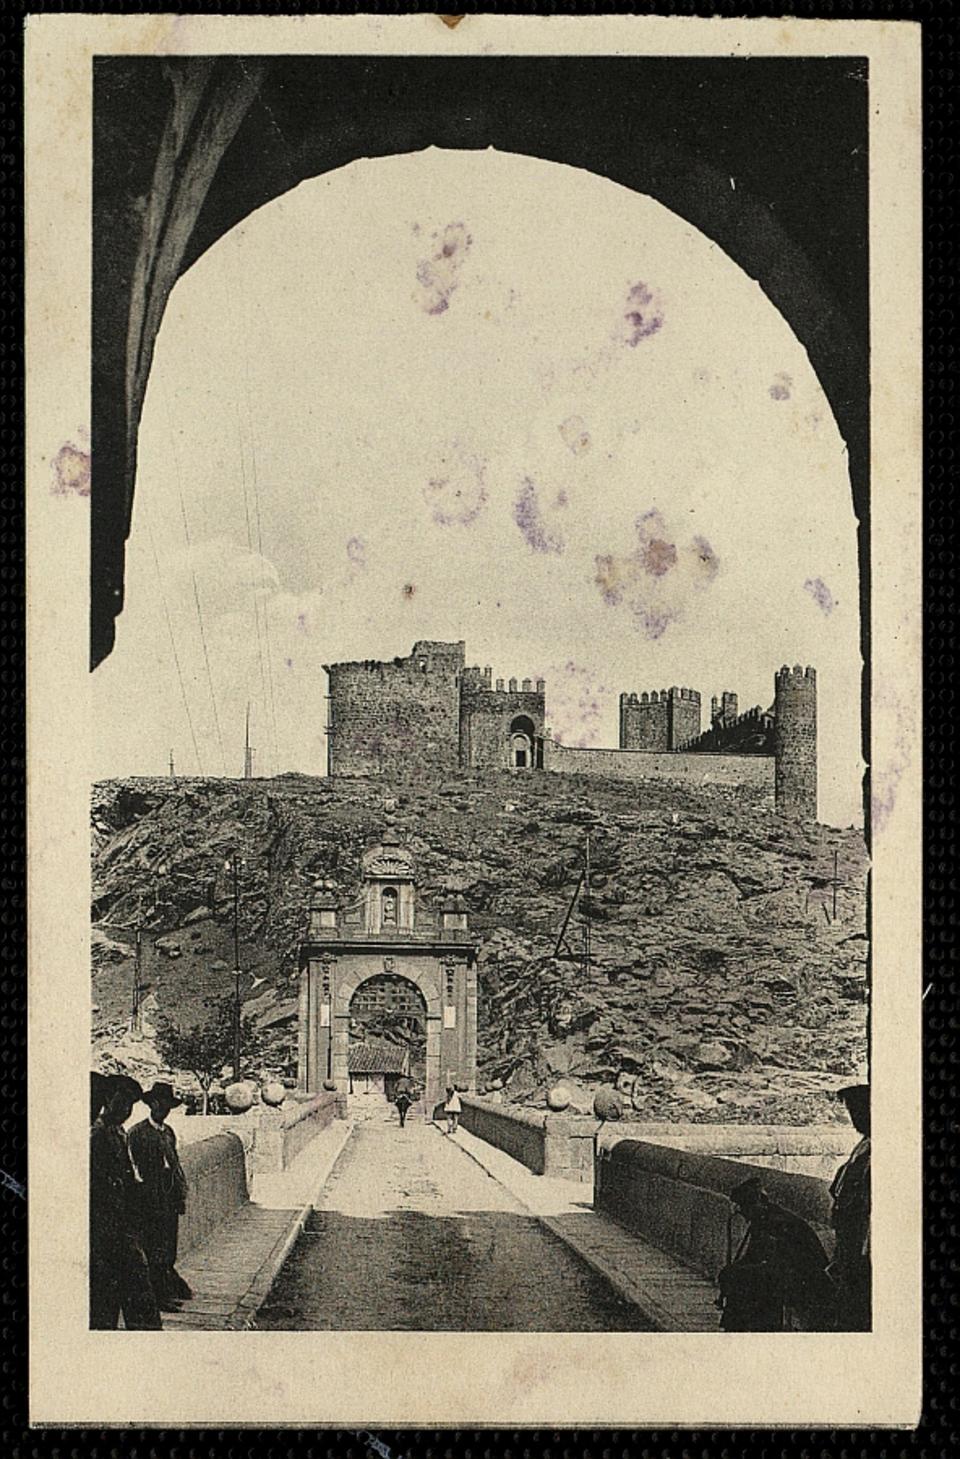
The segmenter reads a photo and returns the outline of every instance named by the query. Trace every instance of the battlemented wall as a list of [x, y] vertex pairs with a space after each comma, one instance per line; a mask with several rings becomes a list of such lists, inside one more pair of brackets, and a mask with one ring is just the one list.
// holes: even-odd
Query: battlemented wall
[[626, 750], [669, 751], [678, 749], [687, 741], [699, 735], [701, 719], [701, 698], [699, 692], [689, 688], [675, 686], [665, 689], [620, 695], [619, 747]]
[[455, 772], [459, 763], [460, 675], [464, 665], [465, 644], [419, 641], [409, 656], [388, 661], [356, 661], [325, 666], [329, 681], [328, 774], [335, 776], [377, 775], [384, 771], [417, 775]]
[[547, 770], [636, 780], [665, 779], [690, 784], [744, 785], [772, 798], [782, 814], [805, 822], [817, 818], [817, 740], [816, 673], [812, 668], [784, 667], [776, 673], [774, 708], [738, 713], [738, 696], [731, 690], [712, 700], [710, 727], [701, 734], [701, 696], [688, 687], [620, 694], [619, 750], [567, 748], [546, 737], [544, 680], [493, 680], [490, 667], [464, 666], [465, 644], [420, 641], [409, 656], [388, 662], [368, 661], [327, 665], [330, 687], [328, 774], [339, 776], [377, 775], [384, 772], [431, 777], [461, 770]]
[[566, 747], [549, 738], [545, 743], [545, 768], [550, 771], [637, 781], [673, 781], [687, 785], [724, 785], [749, 787], [757, 791], [765, 803], [774, 804], [775, 770], [773, 756], [724, 754]]
[[691, 742], [681, 747], [691, 751], [747, 755], [754, 754], [771, 755], [775, 754], [774, 737], [774, 715], [772, 711], [762, 711], [758, 705], [740, 714], [735, 713], [735, 696], [723, 696], [734, 699], [734, 712], [715, 716], [710, 728]]

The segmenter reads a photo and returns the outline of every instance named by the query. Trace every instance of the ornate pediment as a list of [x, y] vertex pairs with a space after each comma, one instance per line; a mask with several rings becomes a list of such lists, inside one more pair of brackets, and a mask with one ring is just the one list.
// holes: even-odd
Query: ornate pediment
[[364, 855], [362, 865], [364, 880], [393, 879], [412, 881], [414, 877], [414, 866], [412, 854], [400, 845], [379, 845], [369, 849]]

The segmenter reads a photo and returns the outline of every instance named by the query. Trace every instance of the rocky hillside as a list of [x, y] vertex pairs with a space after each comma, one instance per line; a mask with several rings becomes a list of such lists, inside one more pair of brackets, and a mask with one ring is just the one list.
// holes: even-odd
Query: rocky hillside
[[[835, 1103], [822, 1092], [864, 1060], [866, 1022], [865, 849], [860, 832], [788, 825], [740, 791], [659, 784], [638, 785], [549, 775], [461, 777], [432, 787], [383, 780], [334, 781], [287, 776], [270, 781], [130, 780], [100, 784], [93, 792], [93, 986], [95, 1058], [102, 1065], [156, 1070], [149, 1029], [158, 1014], [196, 1022], [209, 995], [233, 990], [233, 900], [224, 861], [235, 846], [245, 860], [240, 889], [240, 931], [245, 1007], [268, 1038], [267, 1066], [290, 1070], [295, 1062], [297, 949], [313, 882], [329, 878], [346, 898], [356, 894], [360, 853], [390, 823], [416, 854], [420, 896], [462, 892], [480, 940], [480, 1087], [503, 1089], [503, 1098], [535, 1104], [561, 1075], [586, 1109], [597, 1086], [616, 1081], [642, 1118], [803, 1122], [836, 1118]], [[133, 977], [133, 926], [143, 925], [147, 1039], [132, 1041], [126, 1031]], [[575, 961], [552, 956], [577, 881], [590, 832], [593, 893], [571, 920], [568, 939]], [[832, 918], [834, 851], [839, 853], [838, 917]], [[592, 962], [583, 967], [584, 919], [589, 919]]]

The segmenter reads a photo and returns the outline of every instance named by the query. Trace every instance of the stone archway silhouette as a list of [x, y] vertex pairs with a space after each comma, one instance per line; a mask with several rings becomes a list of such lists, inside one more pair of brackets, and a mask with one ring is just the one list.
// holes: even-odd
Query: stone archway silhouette
[[[711, 239], [761, 287], [807, 350], [847, 444], [865, 593], [869, 523], [869, 421], [866, 269], [858, 264], [866, 241], [866, 74], [850, 57], [812, 60], [594, 57], [166, 56], [96, 58], [94, 65], [94, 199], [91, 581], [91, 666], [110, 654], [123, 601], [125, 544], [131, 525], [139, 424], [157, 334], [172, 286], [197, 258], [253, 211], [304, 181], [366, 156], [383, 156], [435, 146], [515, 152], [583, 168], [655, 199]], [[609, 105], [595, 107], [598, 90]]]

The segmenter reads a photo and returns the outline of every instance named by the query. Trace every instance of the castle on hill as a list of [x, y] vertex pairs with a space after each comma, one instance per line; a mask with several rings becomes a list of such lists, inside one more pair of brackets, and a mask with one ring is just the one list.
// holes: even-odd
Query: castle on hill
[[433, 778], [462, 770], [573, 773], [640, 781], [657, 780], [753, 787], [788, 818], [810, 822], [817, 819], [817, 743], [816, 672], [812, 667], [784, 666], [775, 673], [773, 706], [739, 712], [737, 695], [729, 690], [712, 699], [710, 726], [701, 729], [701, 693], [686, 686], [621, 694], [618, 748], [578, 748], [561, 745], [545, 730], [546, 686], [543, 679], [493, 679], [491, 668], [465, 665], [465, 642], [418, 641], [409, 656], [386, 661], [350, 661], [324, 666], [329, 679], [328, 774], [335, 777], [395, 774]]

